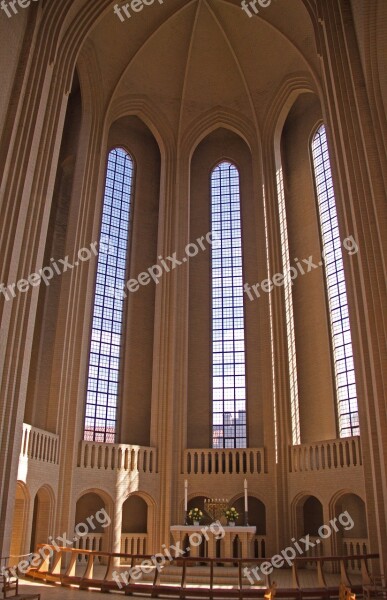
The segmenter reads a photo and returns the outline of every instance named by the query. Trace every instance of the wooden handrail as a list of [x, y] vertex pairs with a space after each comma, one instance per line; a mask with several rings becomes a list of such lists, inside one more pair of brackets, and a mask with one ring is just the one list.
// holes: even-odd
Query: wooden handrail
[[[125, 594], [130, 594], [138, 592], [147, 593], [153, 597], [165, 594], [177, 596], [181, 599], [191, 596], [203, 596], [214, 598], [221, 596], [239, 600], [250, 597], [263, 597], [271, 583], [268, 578], [268, 585], [243, 587], [243, 567], [256, 566], [271, 559], [237, 558], [174, 557], [168, 564], [182, 565], [180, 585], [170, 585], [160, 582], [161, 573], [156, 567], [153, 579], [147, 583], [141, 582], [135, 582], [130, 578], [120, 588], [117, 582], [112, 579], [113, 569], [113, 564], [120, 564], [119, 559], [125, 559], [125, 563], [130, 565], [130, 569], [134, 566], [140, 566], [142, 561], [152, 559], [152, 554], [138, 554], [132, 555], [120, 553], [111, 553], [100, 551], [83, 550], [71, 548], [56, 548], [52, 546], [53, 556], [50, 569], [45, 559], [36, 569], [30, 569], [26, 576], [49, 581], [56, 581], [65, 585], [74, 584], [85, 590], [90, 587], [98, 588], [102, 591], [124, 590]], [[317, 564], [318, 584], [321, 591], [333, 590], [326, 585], [323, 570], [324, 562], [340, 562], [341, 570], [340, 581], [355, 591], [360, 591], [365, 581], [357, 586], [349, 585], [350, 581], [345, 570], [345, 561], [355, 558], [364, 562], [363, 577], [367, 580], [368, 576], [367, 561], [379, 558], [379, 554], [366, 554], [368, 555], [316, 557], [313, 558]], [[214, 568], [218, 563], [237, 566], [236, 583], [232, 589], [224, 587], [214, 587]], [[198, 563], [211, 567], [207, 586], [187, 588], [187, 567]], [[297, 566], [310, 561], [310, 557], [299, 557], [294, 559], [292, 567], [293, 577], [292, 597], [302, 598], [308, 594], [308, 590], [315, 591], [311, 588], [301, 588], [298, 577]], [[93, 566], [96, 557], [100, 559], [106, 559], [107, 567], [102, 579], [93, 578]], [[83, 575], [75, 577], [75, 564], [79, 554], [84, 555], [87, 559]], [[64, 573], [60, 573], [58, 567], [63, 561], [64, 555], [70, 555], [70, 560], [67, 569]], [[277, 579], [276, 596], [281, 598], [281, 589]], [[339, 592], [339, 583], [334, 591]]]

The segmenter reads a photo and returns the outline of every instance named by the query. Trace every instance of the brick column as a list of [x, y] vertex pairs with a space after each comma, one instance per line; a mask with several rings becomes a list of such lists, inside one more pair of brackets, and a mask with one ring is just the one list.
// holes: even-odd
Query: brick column
[[383, 172], [386, 168], [386, 159], [384, 153], [379, 153], [378, 140], [380, 132], [375, 129], [371, 113], [349, 0], [318, 0], [319, 43], [325, 87], [328, 131], [332, 167], [341, 236], [354, 235], [360, 250], [355, 258], [344, 255], [344, 259], [354, 352], [365, 480], [369, 535], [371, 552], [379, 552], [381, 567], [387, 562], [387, 437], [384, 433], [387, 429], [387, 420], [384, 402], [383, 376], [387, 359], [384, 332], [382, 326], [386, 296], [383, 257], [387, 252], [385, 238], [381, 237], [381, 225], [387, 220]]

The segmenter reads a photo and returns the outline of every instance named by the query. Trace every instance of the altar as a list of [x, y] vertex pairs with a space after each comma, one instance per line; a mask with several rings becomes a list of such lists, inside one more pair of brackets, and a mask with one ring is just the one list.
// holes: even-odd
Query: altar
[[230, 558], [234, 557], [234, 543], [237, 538], [240, 543], [241, 558], [254, 558], [253, 546], [253, 542], [256, 531], [256, 526], [224, 526], [217, 522], [210, 525], [171, 525], [170, 530], [175, 544], [182, 548], [189, 547], [190, 557], [197, 557], [216, 558], [225, 557]]

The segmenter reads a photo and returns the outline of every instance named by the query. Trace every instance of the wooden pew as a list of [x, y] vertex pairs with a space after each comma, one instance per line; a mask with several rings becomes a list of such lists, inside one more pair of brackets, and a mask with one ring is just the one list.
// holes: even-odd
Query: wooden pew
[[0, 576], [0, 590], [3, 599], [11, 598], [14, 600], [40, 600], [40, 593], [34, 594], [19, 594], [19, 580], [17, 576], [13, 574], [10, 569], [2, 569]]

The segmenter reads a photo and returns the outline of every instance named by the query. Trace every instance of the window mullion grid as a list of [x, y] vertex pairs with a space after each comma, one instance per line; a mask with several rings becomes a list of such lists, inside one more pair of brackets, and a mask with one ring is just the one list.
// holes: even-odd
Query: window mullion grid
[[[103, 442], [114, 442], [115, 438], [120, 350], [123, 318], [123, 297], [114, 291], [123, 289], [126, 266], [122, 254], [126, 255], [128, 244], [128, 230], [132, 176], [132, 160], [123, 149], [115, 149], [109, 155], [102, 215], [101, 237], [107, 237], [109, 244], [108, 253], [100, 252], [97, 264], [97, 282], [93, 314], [92, 343], [90, 359], [85, 425], [85, 439]], [[125, 197], [124, 188], [125, 184], [128, 189], [128, 198]], [[93, 371], [90, 364], [95, 361], [98, 362]], [[98, 342], [98, 351], [92, 346]], [[123, 202], [128, 208], [124, 210]]]
[[312, 143], [312, 149], [315, 171], [316, 186], [323, 247], [324, 251], [327, 295], [328, 299], [336, 388], [340, 433], [341, 437], [359, 435], [359, 427], [353, 355], [348, 312], [348, 306], [344, 274], [344, 269], [333, 186], [325, 128], [321, 125]]
[[[221, 284], [219, 290], [220, 298], [216, 296], [218, 302], [213, 303], [213, 308], [219, 305], [221, 317], [222, 330], [216, 330], [218, 339], [221, 343], [222, 351], [221, 357], [222, 361], [221, 368], [215, 368], [217, 373], [222, 373], [221, 380], [223, 382], [220, 394], [222, 398], [222, 425], [214, 412], [214, 437], [213, 442], [215, 447], [246, 447], [245, 419], [244, 412], [237, 408], [236, 367], [236, 331], [238, 314], [235, 273], [234, 239], [238, 236], [234, 230], [233, 209], [232, 203], [235, 181], [239, 199], [239, 178], [237, 170], [233, 165], [222, 163], [212, 173], [212, 197], [213, 215], [215, 204], [219, 203], [219, 221], [220, 247], [216, 255], [216, 268], [221, 277]], [[214, 391], [214, 403], [218, 392]], [[238, 423], [242, 416], [242, 425]], [[214, 361], [219, 360], [214, 354]], [[243, 434], [239, 434], [242, 426]], [[216, 314], [217, 319], [219, 315], [219, 310]], [[218, 361], [214, 364], [219, 366]]]

